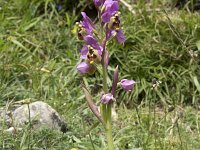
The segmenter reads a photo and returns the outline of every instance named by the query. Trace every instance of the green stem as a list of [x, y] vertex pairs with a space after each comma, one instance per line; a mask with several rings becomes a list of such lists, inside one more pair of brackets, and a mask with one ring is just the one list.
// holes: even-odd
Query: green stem
[[[106, 60], [106, 54], [105, 56], [106, 52], [105, 54], [106, 48], [106, 40], [103, 40], [103, 44], [102, 42], [103, 47], [102, 62], [103, 77], [103, 89], [104, 93], [107, 93], [108, 92], [107, 79], [107, 73], [106, 62], [105, 58]], [[106, 104], [102, 104], [101, 108], [102, 112], [102, 114], [105, 124], [107, 121], [107, 111]]]
[[[113, 138], [112, 133], [112, 124], [111, 113], [112, 103], [108, 103], [110, 104], [102, 104], [102, 114], [104, 121], [106, 124], [106, 133], [108, 144], [108, 149], [110, 150], [114, 150]], [[103, 87], [104, 93], [108, 93], [107, 79], [107, 75], [106, 58], [106, 48], [105, 50], [106, 45], [106, 41], [104, 39], [103, 44], [103, 58], [102, 62], [103, 74]]]
[[107, 125], [106, 129], [106, 133], [108, 142], [108, 149], [110, 150], [114, 150], [113, 138], [112, 133], [112, 125], [111, 112], [112, 104], [111, 103], [107, 105], [107, 122], [106, 127]]
[[[103, 62], [102, 67], [103, 67], [103, 89], [106, 94], [108, 92], [108, 87], [107, 87], [107, 68], [106, 68], [106, 63], [105, 62]], [[104, 54], [105, 55], [105, 54]], [[104, 57], [105, 57], [105, 56]]]

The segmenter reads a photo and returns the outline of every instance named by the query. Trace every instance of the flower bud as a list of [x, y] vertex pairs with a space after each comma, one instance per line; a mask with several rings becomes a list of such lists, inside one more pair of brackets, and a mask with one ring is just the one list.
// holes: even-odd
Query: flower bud
[[133, 89], [135, 82], [136, 81], [132, 80], [122, 79], [124, 80], [120, 80], [122, 81], [120, 82], [122, 87], [125, 91], [131, 91]]
[[104, 2], [106, 0], [93, 0], [96, 7], [97, 7], [101, 6]]
[[92, 74], [96, 71], [96, 70], [95, 66], [89, 64], [85, 62], [80, 62], [82, 63], [78, 64], [77, 69], [81, 74], [87, 74], [85, 73]]
[[118, 79], [118, 65], [115, 69], [113, 76], [112, 90], [112, 95], [115, 96], [115, 92], [117, 87]]
[[107, 104], [112, 101], [114, 100], [114, 98], [112, 94], [110, 93], [106, 93], [108, 94], [104, 94], [101, 98], [101, 102], [104, 104]]

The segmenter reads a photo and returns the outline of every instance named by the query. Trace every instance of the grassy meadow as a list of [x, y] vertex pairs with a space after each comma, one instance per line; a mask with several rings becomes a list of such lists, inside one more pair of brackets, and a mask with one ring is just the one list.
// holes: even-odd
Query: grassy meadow
[[[108, 45], [110, 57], [110, 66], [108, 67], [111, 87], [112, 74], [115, 66], [119, 64], [120, 79], [126, 78], [135, 80], [137, 84], [132, 92], [127, 93], [119, 89], [116, 95], [117, 101], [115, 107], [118, 117], [113, 123], [113, 133], [116, 150], [200, 150], [200, 61], [199, 57], [200, 47], [200, 16], [199, 12], [193, 12], [187, 7], [178, 11], [170, 0], [161, 1], [157, 0], [147, 3], [143, 0], [134, 3], [130, 0], [127, 1], [135, 12], [135, 14], [129, 10], [123, 3], [120, 3], [121, 15], [121, 19], [123, 26], [123, 30], [127, 38], [126, 42], [122, 46], [113, 41]], [[82, 78], [76, 69], [77, 64], [81, 61], [79, 51], [82, 44], [77, 38], [75, 27], [75, 23], [81, 19], [80, 12], [84, 11], [95, 20], [96, 15], [92, 1], [82, 0], [80, 2], [67, 0], [63, 1], [49, 0], [0, 0], [0, 106], [3, 107], [8, 103], [28, 99], [35, 101], [40, 100], [46, 102], [58, 111], [60, 115], [64, 118], [67, 124], [68, 131], [64, 134], [60, 132], [48, 129], [38, 131], [25, 129], [13, 135], [6, 133], [2, 128], [0, 131], [0, 149], [4, 150], [17, 150], [28, 149], [39, 150], [43, 149], [48, 150], [69, 150], [73, 148], [80, 150], [107, 150], [106, 139], [104, 133], [104, 129], [100, 126], [96, 126], [97, 120], [87, 106], [86, 101], [80, 86]], [[96, 73], [85, 80], [93, 95], [98, 105], [100, 103], [99, 99], [101, 95], [102, 79], [100, 75]], [[152, 89], [152, 81], [160, 85]]]

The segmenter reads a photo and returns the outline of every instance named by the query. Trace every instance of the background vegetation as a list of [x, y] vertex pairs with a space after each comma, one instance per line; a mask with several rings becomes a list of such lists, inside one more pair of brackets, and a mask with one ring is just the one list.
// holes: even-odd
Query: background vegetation
[[[133, 79], [138, 82], [135, 87], [134, 91], [128, 94], [119, 89], [117, 92], [117, 97], [116, 110], [119, 118], [113, 122], [114, 130], [115, 143], [119, 150], [130, 149], [183, 149], [196, 150], [200, 149], [200, 131], [199, 127], [200, 123], [200, 63], [199, 59], [200, 41], [200, 16], [198, 12], [193, 12], [192, 1], [190, 1], [179, 10], [175, 9], [176, 3], [169, 0], [161, 1], [155, 0], [148, 2], [142, 0], [135, 2], [126, 0], [137, 13], [131, 13], [121, 2], [123, 29], [127, 38], [125, 44], [121, 46], [114, 42], [109, 45], [109, 49], [111, 57], [109, 70], [111, 75], [113, 71], [113, 67], [118, 64], [120, 69], [120, 78], [126, 78]], [[89, 130], [97, 121], [90, 111], [87, 107], [80, 85], [81, 78], [76, 70], [76, 65], [80, 62], [79, 57], [79, 50], [82, 44], [77, 40], [74, 26], [76, 21], [81, 20], [80, 12], [85, 11], [95, 20], [96, 14], [91, 1], [86, 0], [82, 1], [36, 0], [0, 0], [0, 106], [5, 106], [7, 102], [20, 100], [31, 98], [32, 101], [41, 100], [48, 103], [60, 113], [66, 120], [68, 129], [67, 133], [63, 134], [59, 132], [50, 130], [31, 131], [24, 129], [23, 131], [13, 135], [8, 134], [1, 130], [0, 143], [0, 149], [57, 149], [70, 149], [74, 147], [82, 150], [99, 149], [101, 150], [106, 149], [106, 143], [102, 128], [98, 126], [91, 131]], [[90, 77], [88, 85], [98, 102], [98, 98], [101, 94], [101, 80], [100, 75], [96, 74]], [[156, 80], [161, 82], [155, 90], [152, 89], [152, 82]]]

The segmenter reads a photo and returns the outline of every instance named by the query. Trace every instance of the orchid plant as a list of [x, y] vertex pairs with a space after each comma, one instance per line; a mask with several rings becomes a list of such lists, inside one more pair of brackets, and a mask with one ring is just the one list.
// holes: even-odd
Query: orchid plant
[[80, 59], [82, 59], [81, 63], [77, 65], [78, 72], [82, 75], [94, 74], [98, 66], [101, 66], [102, 71], [103, 89], [104, 94], [103, 94], [100, 99], [101, 102], [100, 111], [97, 106], [94, 102], [90, 93], [86, 86], [82, 86], [88, 105], [94, 114], [102, 124], [105, 128], [106, 133], [107, 137], [108, 145], [109, 150], [114, 150], [114, 147], [112, 133], [112, 113], [111, 109], [114, 101], [115, 101], [115, 92], [118, 84], [126, 91], [130, 91], [134, 88], [135, 81], [126, 79], [122, 79], [119, 83], [118, 74], [118, 65], [115, 69], [113, 76], [113, 80], [111, 89], [108, 88], [107, 77], [107, 70], [109, 62], [109, 53], [107, 45], [112, 39], [116, 39], [117, 42], [121, 44], [125, 42], [125, 37], [122, 31], [120, 21], [119, 2], [116, 0], [93, 0], [95, 6], [98, 12], [98, 17], [100, 24], [99, 30], [95, 26], [92, 20], [87, 16], [85, 12], [81, 12], [83, 20], [77, 23], [77, 31], [78, 39], [83, 41], [85, 45], [81, 48], [80, 53]]

